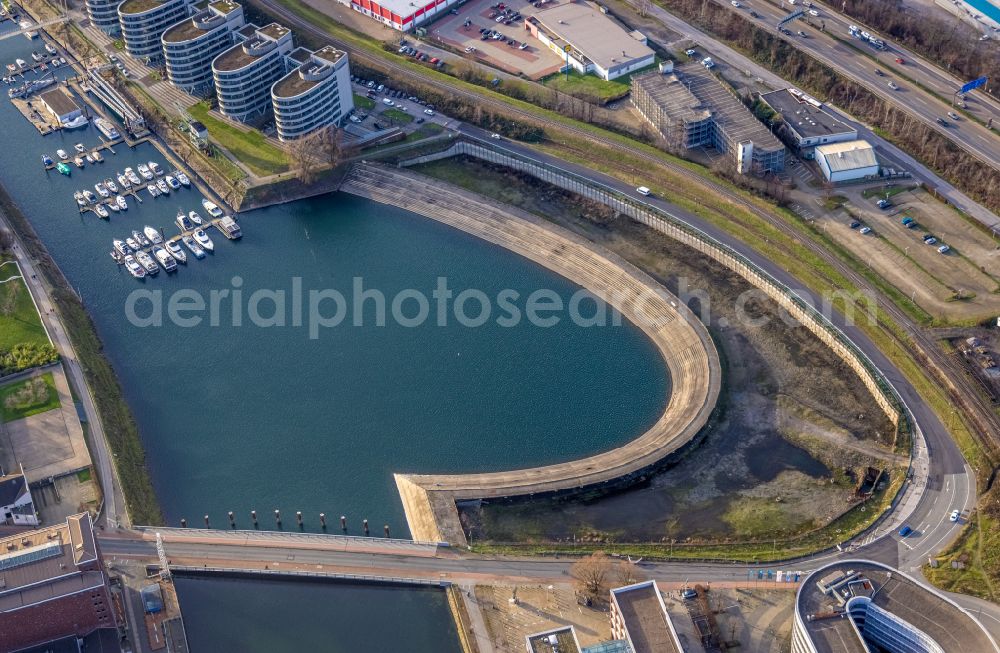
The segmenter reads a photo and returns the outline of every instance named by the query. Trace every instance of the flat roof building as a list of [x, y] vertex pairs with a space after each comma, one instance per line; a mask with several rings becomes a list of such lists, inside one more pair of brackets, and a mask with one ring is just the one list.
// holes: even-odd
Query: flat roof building
[[240, 42], [218, 55], [211, 64], [220, 112], [237, 121], [246, 122], [262, 118], [271, 112], [271, 86], [287, 73], [286, 56], [293, 51], [293, 36], [289, 29], [276, 22], [263, 27], [249, 24], [233, 33]]
[[791, 653], [868, 653], [875, 650], [893, 653], [996, 653], [1000, 650], [988, 632], [972, 615], [939, 592], [888, 566], [865, 560], [851, 560], [831, 564], [816, 570], [803, 581], [796, 595]]
[[655, 62], [655, 53], [648, 47], [646, 37], [637, 31], [628, 32], [594, 5], [588, 2], [571, 2], [554, 3], [537, 11], [525, 19], [525, 28], [535, 37], [562, 59], [567, 59], [570, 66], [583, 74], [592, 73], [605, 80], [611, 80], [651, 65]]
[[457, 4], [460, 0], [435, 0], [416, 2], [412, 0], [338, 0], [343, 4], [388, 26], [401, 31], [408, 31], [420, 25], [453, 5]]
[[573, 626], [569, 625], [526, 636], [526, 647], [527, 653], [581, 653], [581, 648]]
[[611, 590], [611, 618], [612, 634], [614, 638], [627, 641], [633, 653], [683, 653], [683, 649], [659, 591], [656, 581], [651, 580]]
[[864, 140], [858, 140], [847, 142], [817, 146], [814, 152], [816, 161], [827, 181], [835, 183], [877, 177], [879, 173], [879, 164], [873, 146]]
[[271, 92], [275, 122], [279, 138], [283, 141], [292, 140], [306, 135], [322, 127], [339, 124], [345, 116], [353, 110], [353, 97], [347, 53], [329, 46], [313, 52], [301, 47], [288, 54], [288, 60], [297, 66], [272, 85]]
[[64, 89], [57, 88], [40, 94], [39, 99], [46, 111], [64, 125], [82, 115], [82, 109]]
[[121, 3], [121, 0], [86, 0], [85, 4], [88, 17], [93, 25], [110, 35], [116, 35], [120, 33], [120, 25], [118, 11], [118, 7]]
[[200, 94], [209, 91], [213, 85], [212, 60], [235, 43], [233, 32], [246, 25], [242, 5], [226, 0], [217, 0], [208, 3], [190, 18], [174, 24], [163, 33], [161, 40], [168, 80], [174, 85], [188, 93]]
[[89, 513], [68, 517], [65, 523], [0, 539], [0, 651], [14, 651], [71, 636], [83, 637], [99, 629], [117, 627], [105, 571]]
[[0, 523], [17, 526], [35, 526], [39, 524], [27, 479], [23, 476], [23, 471], [16, 473], [0, 476]]
[[742, 174], [753, 171], [758, 173], [779, 172], [784, 169], [785, 147], [753, 114], [735, 95], [701, 65], [694, 63], [679, 68], [670, 74], [651, 73], [633, 78], [631, 101], [645, 118], [670, 142], [682, 144], [686, 148], [710, 146], [734, 159], [737, 171]]
[[791, 88], [774, 91], [761, 95], [761, 100], [780, 116], [781, 121], [802, 156], [812, 159], [814, 146], [856, 140], [858, 136], [857, 130], [835, 116], [818, 100], [797, 89]]
[[161, 37], [168, 27], [187, 17], [190, 12], [189, 0], [126, 0], [117, 7], [122, 36], [128, 54], [143, 61], [150, 62], [159, 60], [163, 56]]

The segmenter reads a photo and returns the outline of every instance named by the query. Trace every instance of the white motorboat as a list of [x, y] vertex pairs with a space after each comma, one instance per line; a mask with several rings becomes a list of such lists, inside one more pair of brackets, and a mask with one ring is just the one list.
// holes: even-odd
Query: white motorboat
[[176, 178], [183, 186], [188, 187], [191, 185], [190, 179], [186, 175], [185, 173], [178, 171], [176, 174]]
[[138, 172], [144, 179], [148, 181], [153, 180], [154, 176], [147, 165], [140, 163], [137, 167]]
[[140, 250], [135, 253], [136, 259], [149, 275], [154, 275], [158, 273], [159, 268], [151, 256], [144, 251]]
[[193, 237], [201, 247], [208, 251], [214, 251], [214, 243], [202, 228], [193, 232]]
[[137, 230], [133, 230], [132, 234], [132, 238], [137, 242], [143, 247], [147, 247], [151, 244], [149, 240], [141, 232]]
[[82, 192], [76, 191], [74, 194], [74, 198], [79, 206], [85, 206], [87, 202]]
[[113, 241], [113, 245], [114, 249], [122, 255], [125, 256], [131, 253], [131, 249], [128, 247], [124, 241], [117, 239]]
[[157, 163], [153, 161], [149, 161], [148, 166], [151, 172], [156, 176], [160, 176], [164, 174], [164, 170]]
[[56, 153], [60, 160], [65, 161], [69, 159], [69, 155], [68, 154], [65, 150], [61, 149], [56, 149]]
[[112, 179], [108, 178], [103, 181], [103, 185], [112, 193], [117, 194], [119, 191], [118, 187]]
[[87, 152], [87, 150], [85, 146], [81, 143], [74, 144], [74, 148], [78, 153], [83, 154]]
[[119, 208], [124, 211], [129, 209], [128, 204], [126, 200], [123, 196], [119, 195], [115, 197], [115, 201]]
[[111, 140], [116, 140], [121, 137], [113, 123], [103, 118], [99, 117], [94, 119], [94, 124], [105, 137]]
[[67, 122], [62, 124], [63, 129], [75, 129], [83, 127], [89, 124], [89, 118], [83, 115], [80, 115]]
[[163, 238], [158, 230], [148, 225], [146, 225], [143, 230], [145, 236], [152, 244], [157, 245], [163, 243]]
[[96, 163], [96, 159], [93, 157], [92, 153], [88, 153], [84, 155], [86, 162], [92, 164]]
[[187, 214], [186, 216], [183, 211], [179, 211], [175, 219], [175, 222], [179, 228], [183, 231], [190, 231], [196, 228], [194, 224]]
[[107, 188], [100, 182], [96, 184], [95, 183], [94, 187], [97, 193], [103, 198], [108, 198], [111, 194]]
[[128, 189], [131, 187], [131, 183], [125, 175], [119, 173], [115, 176], [120, 186], [124, 189]]
[[137, 186], [143, 183], [139, 177], [131, 167], [127, 167], [124, 173], [126, 177], [132, 184]]
[[144, 268], [139, 264], [133, 256], [129, 254], [124, 256], [124, 264], [131, 275], [136, 278], [144, 278], [146, 275]]
[[84, 196], [88, 203], [93, 204], [97, 203], [98, 199], [96, 195], [92, 192], [88, 190], [83, 190], [82, 192]]
[[205, 257], [205, 252], [190, 236], [184, 235], [182, 239], [183, 244], [189, 249], [196, 258], [200, 259]]
[[242, 236], [241, 228], [233, 217], [228, 215], [222, 217], [216, 224], [217, 227], [224, 236], [231, 240], [236, 240], [241, 238]]
[[140, 245], [135, 239], [130, 236], [125, 239], [126, 244], [132, 251], [136, 251], [140, 249]]
[[111, 201], [105, 205], [107, 209], [114, 213], [119, 213], [120, 209], [118, 205], [115, 201]]
[[91, 156], [92, 156], [95, 162], [102, 163], [104, 162], [104, 158], [99, 151], [95, 150], [92, 154]]
[[180, 188], [181, 186], [180, 182], [172, 175], [168, 175], [164, 178], [166, 182], [171, 189], [176, 190]]
[[176, 239], [166, 241], [165, 245], [167, 250], [179, 263], [187, 263], [187, 256], [180, 244]]
[[45, 60], [45, 55], [43, 55], [37, 51], [32, 51], [31, 56], [32, 60], [36, 62], [41, 62], [44, 58]]
[[45, 45], [45, 50], [51, 55], [55, 55], [58, 53], [57, 49], [51, 44], [47, 43]]
[[177, 270], [177, 262], [173, 256], [164, 248], [159, 245], [155, 245], [152, 250], [154, 256], [168, 273]]
[[109, 218], [110, 214], [106, 207], [102, 204], [97, 204], [94, 206], [94, 210], [97, 215], [102, 218]]
[[205, 210], [213, 217], [220, 217], [224, 212], [214, 203], [206, 199], [202, 199], [202, 204]]
[[197, 212], [193, 210], [189, 212], [188, 216], [193, 224], [201, 227], [204, 223], [202, 217]]
[[150, 195], [154, 198], [158, 197], [161, 194], [159, 190], [156, 185], [151, 183], [146, 188]]
[[84, 159], [80, 156], [76, 156], [74, 159], [74, 164], [75, 164], [77, 168], [83, 168], [85, 164], [85, 163]]
[[27, 67], [27, 64], [25, 60], [20, 58], [16, 58], [15, 62], [18, 68], [23, 69]]
[[156, 182], [156, 185], [160, 192], [165, 195], [170, 193], [170, 189], [166, 182], [162, 179], [158, 179]]

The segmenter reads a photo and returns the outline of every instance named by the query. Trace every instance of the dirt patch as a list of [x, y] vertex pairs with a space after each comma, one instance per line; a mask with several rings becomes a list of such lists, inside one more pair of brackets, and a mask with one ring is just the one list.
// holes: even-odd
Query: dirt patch
[[[787, 536], [826, 524], [853, 504], [853, 478], [869, 464], [886, 464], [863, 453], [866, 448], [889, 455], [894, 430], [856, 375], [806, 328], [786, 320], [777, 305], [738, 276], [697, 253], [645, 227], [584, 202], [567, 193], [512, 172], [463, 158], [421, 166], [420, 170], [538, 214], [609, 249], [646, 271], [689, 305], [707, 325], [722, 359], [724, 380], [716, 413], [697, 444], [678, 462], [635, 487], [614, 494], [582, 493], [576, 497], [461, 506], [462, 520], [475, 539], [503, 542], [533, 540], [706, 541]], [[834, 437], [863, 448], [842, 447], [842, 452], [829, 446]]]

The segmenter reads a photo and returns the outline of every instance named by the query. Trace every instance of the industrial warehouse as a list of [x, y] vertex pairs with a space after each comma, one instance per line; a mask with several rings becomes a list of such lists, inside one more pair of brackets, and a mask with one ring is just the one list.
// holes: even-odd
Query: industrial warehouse
[[672, 145], [678, 145], [688, 149], [710, 146], [733, 159], [738, 173], [777, 173], [784, 169], [785, 147], [739, 100], [701, 65], [689, 64], [672, 71], [669, 65], [661, 72], [654, 72], [632, 78], [631, 101], [644, 118]]
[[856, 140], [858, 136], [857, 130], [836, 117], [818, 100], [797, 89], [789, 88], [760, 95], [760, 99], [780, 117], [781, 128], [795, 144], [799, 154], [804, 158], [811, 159], [814, 155], [814, 148], [819, 145]]

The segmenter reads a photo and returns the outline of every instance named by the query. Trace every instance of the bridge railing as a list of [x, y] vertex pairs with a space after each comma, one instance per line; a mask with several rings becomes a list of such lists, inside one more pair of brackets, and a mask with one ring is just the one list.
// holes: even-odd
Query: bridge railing
[[309, 571], [288, 569], [270, 569], [181, 565], [170, 565], [171, 573], [177, 574], [202, 575], [200, 574], [243, 576], [290, 576], [328, 580], [340, 580], [358, 583], [366, 583], [442, 587], [446, 588], [452, 584], [449, 580], [358, 574], [348, 574], [336, 572]]
[[293, 541], [326, 546], [357, 544], [408, 547], [420, 547], [433, 548], [450, 546], [447, 542], [436, 542], [396, 538], [339, 534], [332, 534], [249, 529], [233, 529], [189, 528], [147, 526], [133, 526], [134, 531], [152, 534], [158, 533], [167, 541], [172, 536], [179, 537], [212, 538], [231, 539], [236, 543], [254, 541], [273, 541], [277, 543]]

